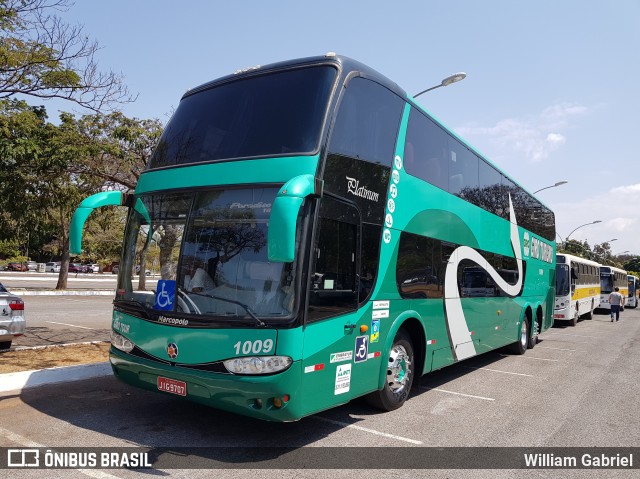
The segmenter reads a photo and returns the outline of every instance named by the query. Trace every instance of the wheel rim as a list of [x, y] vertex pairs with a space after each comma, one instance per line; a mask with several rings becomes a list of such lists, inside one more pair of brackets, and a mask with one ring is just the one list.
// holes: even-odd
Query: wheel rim
[[401, 345], [395, 344], [390, 352], [387, 373], [387, 382], [390, 389], [393, 393], [400, 393], [407, 385], [411, 376], [411, 359], [405, 348]]
[[528, 338], [527, 329], [527, 323], [525, 320], [522, 325], [520, 341], [523, 347], [526, 347]]

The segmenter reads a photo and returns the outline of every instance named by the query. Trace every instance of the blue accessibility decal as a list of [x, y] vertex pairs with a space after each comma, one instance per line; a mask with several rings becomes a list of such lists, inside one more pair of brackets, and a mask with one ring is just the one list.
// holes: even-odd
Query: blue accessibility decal
[[157, 286], [157, 290], [155, 298], [154, 309], [159, 310], [169, 311], [174, 309], [173, 306], [175, 300], [176, 284], [176, 280], [158, 280]]

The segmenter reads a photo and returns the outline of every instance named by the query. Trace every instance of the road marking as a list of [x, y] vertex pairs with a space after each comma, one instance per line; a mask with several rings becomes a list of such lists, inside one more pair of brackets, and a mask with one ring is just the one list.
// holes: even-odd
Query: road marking
[[461, 396], [471, 398], [489, 401], [495, 401], [495, 399], [491, 398], [473, 395], [466, 394], [452, 391], [444, 390], [445, 389], [436, 388], [422, 387], [421, 389], [431, 390], [449, 394]]
[[466, 368], [471, 369], [488, 371], [506, 374], [516, 375], [528, 377], [534, 377], [533, 375], [521, 373], [512, 372], [499, 370], [488, 368], [481, 367], [477, 367], [463, 366]]
[[538, 348], [548, 349], [565, 351], [576, 352], [583, 352], [583, 350], [579, 350], [562, 348], [547, 347], [543, 346], [538, 346]]
[[65, 323], [56, 322], [50, 321], [44, 321], [47, 323], [62, 325], [79, 328], [97, 331], [97, 330], [98, 329], [81, 326]]
[[[34, 448], [43, 448], [47, 447], [6, 429], [0, 427], [0, 435], [13, 442], [14, 442], [23, 447]], [[118, 476], [112, 475], [99, 470], [77, 469], [76, 470], [88, 476], [98, 479], [120, 479]], [[48, 449], [55, 451], [55, 447], [48, 447]]]
[[[62, 296], [62, 301], [64, 301], [70, 303], [86, 303], [95, 304], [95, 299], [76, 299], [72, 297], [66, 297]], [[100, 298], [99, 298], [106, 302], [108, 301], [108, 299]]]
[[29, 350], [35, 350], [51, 348], [56, 348], [72, 346], [85, 345], [107, 344], [111, 341], [107, 340], [103, 340], [101, 341], [92, 341], [72, 343], [66, 343], [45, 345], [33, 346], [16, 346], [14, 351]]
[[[560, 335], [567, 336], [565, 335], [572, 336], [585, 338], [594, 339], [602, 339], [602, 337], [597, 337], [591, 336], [581, 335], [570, 333], [553, 333], [553, 334], [558, 335], [562, 334]], [[548, 333], [548, 334], [552, 334], [552, 333]]]
[[336, 425], [354, 429], [365, 432], [401, 441], [407, 442], [413, 444], [420, 445], [424, 442], [416, 440], [407, 438], [378, 431], [360, 426], [340, 421], [330, 419], [320, 416], [310, 416], [311, 418]]
[[559, 362], [559, 360], [552, 359], [540, 358], [528, 356], [520, 355], [521, 356], [511, 355], [500, 354], [500, 356], [505, 357], [515, 357], [527, 359], [540, 360], [554, 362]]
[[546, 336], [543, 340], [543, 341], [556, 342], [562, 342], [574, 344], [593, 344], [593, 342], [572, 341], [568, 340], [554, 339], [546, 338]]

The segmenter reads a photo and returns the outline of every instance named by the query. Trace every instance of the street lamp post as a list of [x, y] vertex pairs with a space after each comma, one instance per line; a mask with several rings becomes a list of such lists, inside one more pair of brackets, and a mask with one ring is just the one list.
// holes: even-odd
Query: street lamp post
[[597, 224], [603, 222], [600, 220], [595, 220], [595, 221], [581, 225], [577, 227], [566, 236], [565, 241], [565, 246], [568, 241], [571, 234], [572, 234], [580, 228], [588, 225]]
[[458, 72], [443, 79], [440, 84], [429, 88], [418, 93], [414, 95], [414, 99], [415, 98], [425, 93], [438, 88], [450, 85], [450, 84], [458, 82], [462, 80], [466, 77], [466, 73], [462, 72]]
[[548, 186], [537, 190], [532, 193], [535, 194], [543, 190], [551, 188], [560, 186], [568, 183], [568, 180], [562, 180], [557, 182], [553, 185]]

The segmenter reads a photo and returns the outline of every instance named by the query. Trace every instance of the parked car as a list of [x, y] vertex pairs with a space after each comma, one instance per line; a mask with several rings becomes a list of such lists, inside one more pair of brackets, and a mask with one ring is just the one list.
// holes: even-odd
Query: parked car
[[47, 262], [45, 266], [45, 272], [49, 272], [58, 273], [60, 272], [61, 264], [60, 262]]
[[13, 339], [24, 334], [26, 329], [26, 325], [24, 311], [24, 302], [19, 296], [12, 294], [0, 283], [0, 350], [8, 350], [11, 346]]
[[98, 264], [89, 264], [85, 265], [85, 272], [90, 273], [97, 273], [101, 270], [100, 269]]
[[[140, 265], [136, 265], [135, 270], [138, 275], [140, 274]], [[145, 270], [145, 275], [148, 276], [152, 273], [149, 270]]]
[[26, 263], [27, 271], [37, 271], [37, 262], [33, 261], [27, 261]]
[[27, 268], [25, 264], [20, 262], [9, 262], [7, 266], [7, 270], [12, 271], [27, 271]]
[[80, 263], [70, 263], [68, 268], [68, 272], [71, 273], [80, 273], [85, 272], [85, 270], [84, 266]]

